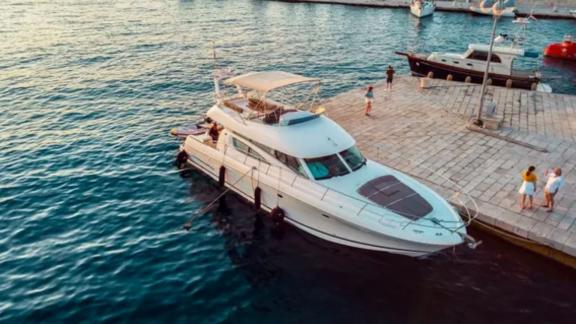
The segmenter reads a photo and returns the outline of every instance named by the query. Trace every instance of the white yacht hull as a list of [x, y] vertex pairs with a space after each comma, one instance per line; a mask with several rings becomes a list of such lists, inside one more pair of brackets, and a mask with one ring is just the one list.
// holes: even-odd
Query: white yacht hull
[[[224, 165], [226, 169], [225, 176], [225, 186], [250, 202], [254, 202], [254, 189], [258, 186], [261, 190], [261, 208], [268, 212], [278, 205], [285, 213], [285, 222], [321, 239], [346, 246], [368, 250], [379, 251], [415, 257], [420, 257], [434, 253], [454, 245], [446, 245], [426, 244], [399, 239], [358, 227], [312, 205], [292, 195], [285, 189], [278, 190], [278, 181], [271, 181], [264, 175], [271, 172], [269, 165], [259, 165], [245, 160], [243, 164], [233, 159], [226, 159], [219, 150], [208, 147], [194, 140], [188, 140], [182, 147], [188, 155], [188, 163], [218, 182], [220, 166]], [[250, 167], [255, 167], [254, 171], [250, 171]], [[319, 200], [317, 205], [322, 205]]]
[[410, 10], [411, 14], [419, 18], [430, 16], [434, 13], [435, 9], [435, 5], [431, 4], [422, 5], [416, 4], [411, 4], [410, 6]]
[[[494, 10], [491, 8], [484, 8], [472, 6], [469, 9], [473, 14], [486, 15], [490, 16], [494, 16]], [[503, 17], [515, 17], [516, 15], [516, 8], [514, 7], [507, 7], [509, 8], [504, 8], [501, 12], [500, 16]]]

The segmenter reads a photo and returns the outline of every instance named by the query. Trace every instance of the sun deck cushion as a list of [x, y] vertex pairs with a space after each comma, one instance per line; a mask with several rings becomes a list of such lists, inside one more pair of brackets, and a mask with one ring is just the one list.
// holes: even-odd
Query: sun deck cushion
[[371, 201], [383, 207], [412, 220], [417, 220], [431, 212], [433, 208], [428, 202], [412, 189], [401, 182], [395, 177], [391, 175], [387, 175], [373, 179], [362, 186], [358, 189], [358, 193], [367, 198]]

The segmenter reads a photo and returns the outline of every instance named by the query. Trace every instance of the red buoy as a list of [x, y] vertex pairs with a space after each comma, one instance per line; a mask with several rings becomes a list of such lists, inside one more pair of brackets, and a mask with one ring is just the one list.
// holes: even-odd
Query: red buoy
[[563, 42], [559, 43], [554, 43], [550, 44], [545, 48], [544, 52], [544, 56], [561, 59], [568, 60], [576, 61], [576, 42], [574, 42], [571, 36], [565, 36]]

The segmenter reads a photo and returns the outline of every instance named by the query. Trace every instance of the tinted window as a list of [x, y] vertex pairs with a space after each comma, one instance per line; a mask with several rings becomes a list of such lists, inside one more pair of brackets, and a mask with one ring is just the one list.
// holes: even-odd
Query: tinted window
[[356, 170], [360, 168], [365, 164], [366, 160], [355, 145], [349, 149], [341, 152], [340, 151], [340, 155], [352, 170]]
[[342, 162], [338, 156], [339, 155], [332, 155], [319, 158], [305, 159], [307, 165], [314, 178], [317, 180], [327, 179], [336, 176], [340, 176], [349, 173], [348, 169], [346, 167]]
[[300, 163], [297, 158], [291, 156], [278, 151], [275, 151], [275, 156], [279, 161], [285, 165], [290, 169], [300, 174], [305, 176], [306, 175]]
[[[488, 53], [487, 52], [479, 51], [473, 51], [468, 57], [468, 59], [471, 59], [483, 61], [487, 61], [488, 57]], [[495, 54], [493, 53], [491, 58], [491, 62], [493, 62], [500, 63], [501, 61], [499, 57]]]
[[252, 150], [250, 146], [249, 146], [243, 142], [233, 137], [232, 139], [233, 143], [233, 145], [237, 150], [254, 158], [258, 160], [266, 162], [266, 160], [259, 154], [253, 150]]

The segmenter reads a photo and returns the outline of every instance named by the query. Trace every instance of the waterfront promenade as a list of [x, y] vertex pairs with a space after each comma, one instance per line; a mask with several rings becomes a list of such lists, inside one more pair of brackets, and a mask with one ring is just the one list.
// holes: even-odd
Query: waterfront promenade
[[[393, 92], [385, 92], [383, 83], [375, 84], [375, 100], [372, 117], [365, 117], [363, 113], [365, 89], [356, 89], [325, 101], [327, 114], [352, 134], [367, 157], [412, 175], [435, 189], [456, 206], [469, 208], [472, 215], [479, 213], [477, 220], [506, 237], [518, 238], [523, 245], [536, 245], [535, 250], [573, 266], [576, 255], [576, 134], [576, 96], [543, 93], [488, 86], [488, 100], [496, 102], [496, 110], [491, 117], [502, 122], [502, 127], [496, 131], [489, 131], [469, 126], [468, 120], [475, 114], [478, 105], [480, 85], [434, 80], [424, 90], [419, 87], [419, 78], [403, 75], [395, 80]], [[543, 200], [544, 170], [554, 167], [562, 167], [566, 183], [557, 195], [555, 212], [547, 213], [544, 207], [539, 207]], [[539, 178], [538, 191], [535, 200], [535, 210], [520, 210], [518, 189], [521, 183], [520, 173], [530, 165], [536, 165]]]
[[[575, 19], [574, 15], [569, 11], [576, 9], [576, 4], [565, 1], [556, 1], [557, 5], [552, 5], [553, 1], [518, 1], [517, 11], [520, 16], [527, 16], [531, 14], [536, 18], [557, 19]], [[335, 4], [373, 7], [388, 8], [408, 8], [411, 0], [279, 0], [277, 1]], [[478, 1], [472, 1], [468, 3], [465, 1], [436, 1], [437, 11], [442, 11], [466, 13], [471, 13], [469, 8], [472, 3], [477, 4]]]

